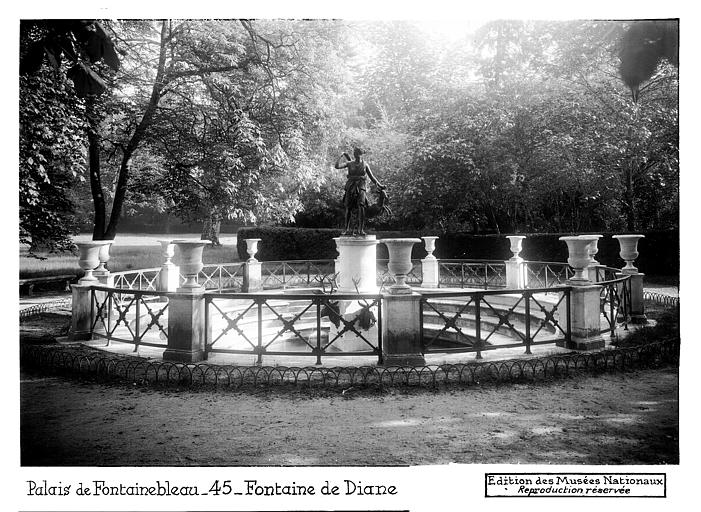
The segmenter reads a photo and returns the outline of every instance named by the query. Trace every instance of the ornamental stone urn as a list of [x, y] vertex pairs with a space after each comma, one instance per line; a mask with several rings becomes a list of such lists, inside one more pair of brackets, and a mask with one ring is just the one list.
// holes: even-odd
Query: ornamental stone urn
[[102, 274], [100, 275], [108, 274], [109, 272], [106, 267], [107, 262], [109, 261], [110, 257], [109, 251], [114, 241], [112, 240], [106, 240], [104, 244], [100, 247], [99, 252], [99, 266], [94, 270], [95, 274]]
[[563, 236], [558, 239], [566, 242], [568, 247], [568, 257], [567, 262], [573, 268], [575, 272], [574, 276], [568, 280], [574, 284], [586, 284], [591, 282], [588, 275], [585, 271], [590, 263], [590, 247], [594, 240], [598, 240], [598, 238], [587, 235], [582, 235], [578, 236]]
[[437, 258], [433, 254], [434, 249], [435, 251], [435, 246], [436, 240], [440, 237], [436, 236], [425, 236], [421, 237], [424, 241], [425, 249], [427, 252], [427, 256], [423, 259], [428, 260], [434, 260]]
[[426, 288], [437, 288], [439, 285], [439, 264], [437, 258], [432, 254], [435, 249], [435, 244], [438, 237], [436, 236], [424, 236], [423, 239], [427, 253], [426, 257], [421, 260], [422, 270], [422, 280], [421, 287]]
[[79, 265], [80, 268], [85, 271], [84, 277], [78, 283], [85, 284], [92, 284], [99, 280], [93, 275], [93, 271], [100, 265], [100, 251], [103, 246], [110, 243], [109, 241], [89, 241], [85, 242], [77, 242], [76, 244], [80, 250]]
[[249, 256], [248, 262], [253, 262], [257, 261], [255, 255], [258, 249], [258, 243], [262, 240], [258, 238], [252, 239], [246, 239], [245, 241], [247, 245], [247, 252]]
[[631, 274], [638, 273], [638, 269], [633, 264], [634, 261], [639, 255], [637, 248], [638, 241], [642, 238], [644, 238], [644, 235], [636, 234], [628, 234], [624, 235], [615, 235], [612, 237], [618, 240], [620, 248], [620, 256], [627, 264], [621, 269], [622, 273], [627, 273]]
[[168, 267], [174, 265], [171, 260], [174, 254], [175, 247], [172, 240], [158, 240], [161, 246], [162, 251], [161, 254], [164, 260], [162, 266]]
[[201, 291], [203, 287], [199, 285], [197, 280], [199, 272], [204, 268], [202, 257], [204, 246], [211, 244], [211, 241], [201, 240], [174, 240], [172, 243], [177, 247], [180, 258], [179, 268], [185, 277], [185, 283], [177, 290], [184, 293]]
[[598, 252], [598, 240], [604, 236], [600, 234], [593, 234], [591, 235], [580, 235], [580, 237], [584, 238], [588, 237], [588, 239], [594, 238], [590, 246], [590, 266], [594, 265], [599, 265], [599, 262], [594, 258]]
[[413, 245], [422, 241], [417, 238], [398, 238], [394, 239], [384, 239], [379, 241], [388, 247], [389, 256], [388, 269], [395, 282], [389, 289], [390, 294], [411, 294], [411, 290], [410, 286], [406, 284], [407, 275], [411, 272], [413, 265], [411, 259], [411, 254]]
[[172, 258], [174, 255], [175, 247], [172, 240], [169, 239], [165, 240], [158, 240], [158, 242], [161, 246], [161, 255], [163, 259], [159, 276], [159, 291], [175, 292], [179, 286], [180, 282], [180, 272], [178, 267], [172, 262]]
[[522, 241], [527, 237], [521, 236], [514, 235], [505, 237], [510, 240], [510, 249], [513, 254], [511, 261], [523, 261], [519, 254], [522, 250]]

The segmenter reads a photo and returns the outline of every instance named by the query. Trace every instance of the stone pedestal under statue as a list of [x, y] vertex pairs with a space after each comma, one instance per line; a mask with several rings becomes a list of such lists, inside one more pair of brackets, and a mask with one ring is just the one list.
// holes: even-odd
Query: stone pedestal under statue
[[363, 237], [342, 237], [334, 238], [339, 255], [336, 261], [337, 265], [336, 269], [339, 274], [337, 278], [338, 286], [338, 293], [378, 293], [376, 262], [377, 246], [379, 242], [374, 235], [367, 235]]
[[[334, 238], [339, 255], [336, 261], [335, 269], [338, 274], [337, 279], [338, 286], [337, 293], [342, 294], [376, 294], [380, 292], [377, 283], [376, 257], [378, 241], [374, 235], [367, 235], [363, 237], [343, 237]], [[370, 346], [353, 332], [346, 332], [332, 345], [345, 352], [371, 350]], [[361, 300], [344, 300], [339, 302], [339, 312], [346, 321], [354, 321], [363, 308], [365, 301]], [[377, 346], [377, 324], [366, 331], [361, 331], [363, 335], [373, 346]], [[332, 327], [330, 338], [334, 338], [343, 325], [338, 328]], [[372, 307], [371, 311], [377, 319], [378, 315], [377, 307]], [[358, 321], [353, 325], [359, 330]]]

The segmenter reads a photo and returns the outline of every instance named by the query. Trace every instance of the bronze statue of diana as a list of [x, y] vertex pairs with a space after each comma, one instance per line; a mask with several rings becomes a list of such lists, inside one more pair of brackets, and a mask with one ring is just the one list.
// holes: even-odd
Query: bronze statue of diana
[[[345, 229], [341, 236], [348, 236], [351, 232], [352, 213], [356, 211], [356, 223], [352, 231], [352, 236], [365, 236], [364, 226], [367, 217], [373, 217], [382, 213], [392, 214], [387, 204], [388, 200], [385, 190], [386, 187], [380, 184], [369, 167], [362, 158], [362, 150], [356, 147], [353, 152], [354, 159], [344, 152], [334, 165], [336, 169], [347, 168], [347, 178], [343, 200], [345, 208]], [[370, 205], [367, 195], [367, 177], [379, 188], [380, 199], [377, 205]]]

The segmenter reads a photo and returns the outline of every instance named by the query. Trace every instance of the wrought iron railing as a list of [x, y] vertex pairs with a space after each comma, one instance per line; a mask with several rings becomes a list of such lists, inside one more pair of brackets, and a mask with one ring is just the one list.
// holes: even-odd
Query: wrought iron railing
[[[381, 362], [381, 295], [339, 294], [241, 294], [245, 262], [205, 266], [197, 279], [208, 291], [205, 296], [206, 353], [252, 354], [260, 365], [264, 356], [312, 356], [320, 364], [322, 356], [376, 356]], [[529, 285], [523, 290], [506, 290], [506, 269], [503, 261], [439, 260], [439, 287], [482, 288], [461, 292], [439, 291], [424, 295], [421, 300], [421, 338], [425, 352], [476, 352], [478, 359], [483, 351], [524, 346], [527, 354], [533, 345], [570, 341], [570, 287], [564, 285], [574, 272], [567, 264], [552, 262], [525, 262]], [[92, 333], [94, 337], [134, 344], [137, 351], [140, 345], [166, 348], [168, 293], [157, 291], [161, 268], [113, 273], [115, 287], [95, 286], [91, 293]], [[262, 261], [262, 281], [264, 289], [310, 288], [335, 289], [335, 260]], [[613, 267], [597, 266], [596, 281], [599, 286], [603, 332], [614, 334], [620, 324], [626, 330], [631, 306], [630, 278]], [[358, 320], [339, 313], [338, 302], [354, 302], [366, 320], [378, 322], [372, 337], [359, 327]], [[423, 277], [421, 260], [412, 260], [413, 267], [407, 278], [409, 284], [420, 285]], [[391, 282], [386, 260], [377, 260], [378, 285], [383, 286]], [[362, 346], [351, 350], [335, 351], [349, 335], [360, 341]]]
[[506, 287], [506, 274], [505, 263], [501, 261], [456, 260], [442, 259], [439, 262], [439, 287], [467, 288], [471, 287], [490, 288], [502, 288]]
[[651, 302], [665, 306], [672, 307], [679, 307], [679, 297], [670, 295], [663, 293], [651, 291], [643, 291], [643, 300]]
[[131, 290], [158, 291], [159, 285], [159, 279], [161, 268], [142, 269], [137, 271], [131, 271], [113, 272], [112, 274], [114, 281], [114, 288]]
[[265, 289], [319, 287], [330, 285], [335, 282], [335, 261], [326, 259], [328, 260], [302, 260], [280, 261], [262, 261], [261, 272], [262, 287]]
[[[421, 299], [421, 338], [424, 352], [475, 352], [477, 358], [481, 358], [481, 352], [489, 350], [524, 347], [526, 354], [530, 354], [532, 345], [563, 343], [571, 340], [570, 286], [546, 289], [508, 290], [495, 290], [464, 292], [443, 292], [424, 295]], [[545, 296], [549, 294], [558, 294], [554, 300], [551, 295]]]
[[573, 276], [574, 272], [567, 263], [536, 261], [525, 261], [526, 269], [526, 286], [531, 289], [538, 288], [548, 288], [567, 285], [567, 280]]
[[538, 357], [481, 362], [454, 363], [419, 367], [393, 366], [295, 367], [277, 366], [223, 366], [207, 363], [188, 364], [146, 359], [108, 353], [74, 345], [46, 345], [24, 344], [20, 345], [20, 362], [24, 366], [68, 376], [87, 376], [92, 379], [120, 379], [127, 384], [173, 386], [180, 390], [184, 386], [194, 387], [253, 388], [261, 385], [272, 386], [328, 387], [342, 389], [359, 386], [385, 387], [396, 386], [424, 386], [433, 388], [456, 384], [461, 386], [519, 382], [525, 383], [542, 382], [604, 372], [624, 371], [670, 364], [679, 365], [679, 338], [663, 340], [639, 346], [581, 353], [548, 354]]
[[138, 351], [139, 346], [166, 348], [168, 340], [168, 327], [167, 316], [169, 301], [166, 293], [141, 290], [129, 290], [117, 289], [101, 286], [93, 286], [91, 292], [91, 322], [90, 331], [93, 338], [106, 338], [108, 346], [112, 341], [134, 344], [134, 351]]
[[621, 274], [619, 269], [607, 267], [598, 267], [601, 277], [605, 279], [596, 283], [601, 286], [600, 295], [601, 313], [604, 317], [606, 323], [605, 327], [601, 329], [601, 333], [609, 333], [613, 337], [619, 324], [622, 324], [624, 330], [628, 329], [628, 323], [631, 312], [631, 299], [630, 276]]
[[601, 265], [599, 265], [595, 267], [596, 269], [596, 283], [608, 282], [620, 278], [622, 275], [621, 270], [616, 268], [609, 267]]
[[[205, 357], [212, 353], [243, 354], [254, 355], [256, 364], [261, 364], [265, 355], [276, 356], [310, 356], [316, 358], [316, 364], [321, 364], [322, 356], [375, 356], [382, 364], [382, 296], [378, 294], [256, 294], [206, 293], [205, 298], [206, 337], [205, 348]], [[337, 347], [349, 337], [363, 348], [341, 349]], [[342, 313], [350, 307], [356, 311], [351, 315]]]
[[62, 307], [70, 307], [72, 303], [72, 297], [68, 297], [66, 298], [59, 299], [49, 302], [45, 302], [21, 309], [20, 308], [19, 315], [20, 320], [42, 313], [58, 309]]
[[[238, 263], [232, 263], [205, 265], [198, 275], [198, 282], [208, 290], [215, 290], [219, 291], [228, 290], [234, 290], [241, 291], [243, 288], [244, 273], [245, 263], [242, 262]], [[182, 285], [185, 281], [185, 277], [181, 275], [179, 280]]]

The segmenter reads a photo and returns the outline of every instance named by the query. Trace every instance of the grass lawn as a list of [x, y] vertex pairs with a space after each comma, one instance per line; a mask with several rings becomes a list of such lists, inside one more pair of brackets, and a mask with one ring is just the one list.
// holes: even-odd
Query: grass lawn
[[[110, 251], [111, 257], [107, 267], [114, 272], [136, 269], [159, 267], [163, 262], [160, 245], [156, 240], [165, 239], [199, 239], [199, 235], [194, 234], [174, 235], [157, 234], [153, 235], [133, 235], [125, 234], [117, 237]], [[64, 274], [82, 274], [78, 264], [78, 256], [69, 253], [55, 254], [40, 254], [44, 259], [39, 259], [28, 256], [27, 248], [20, 248], [20, 272], [19, 279]], [[224, 245], [217, 247], [204, 247], [203, 260], [205, 264], [229, 263], [239, 261], [236, 249], [236, 235], [223, 235], [220, 239]], [[86, 241], [92, 238], [88, 235], [81, 235], [75, 238], [76, 241]], [[173, 261], [177, 264], [178, 258], [176, 249], [176, 255]]]

